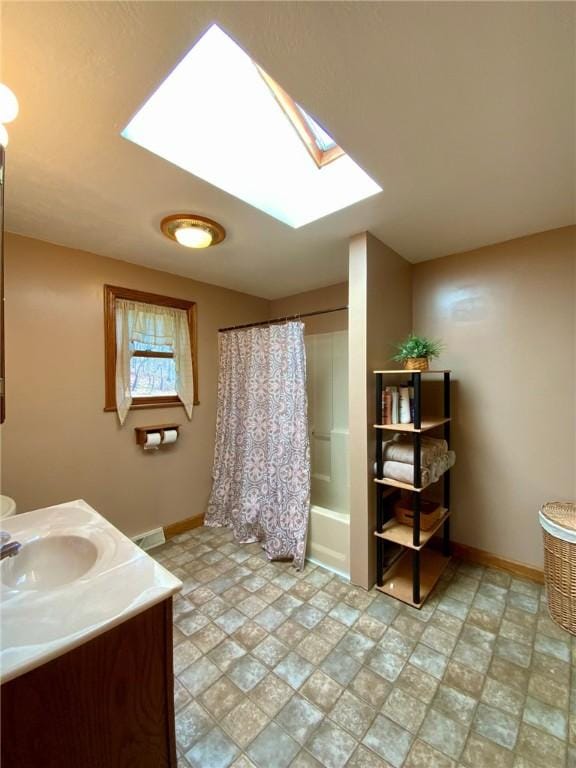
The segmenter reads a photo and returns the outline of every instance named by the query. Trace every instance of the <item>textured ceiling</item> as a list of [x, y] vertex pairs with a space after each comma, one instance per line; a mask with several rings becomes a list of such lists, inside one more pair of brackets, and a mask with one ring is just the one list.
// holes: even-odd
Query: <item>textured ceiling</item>
[[[346, 280], [348, 236], [367, 228], [411, 262], [427, 259], [574, 223], [574, 3], [518, 3], [176, 2], [9, 2], [2, 5], [1, 78], [18, 94], [21, 115], [10, 127], [7, 194], [7, 228], [12, 231], [272, 298]], [[328, 128], [338, 143], [384, 188], [381, 194], [296, 231], [121, 138], [119, 133], [134, 112], [213, 21], [233, 36], [285, 89]], [[229, 232], [224, 245], [194, 253], [162, 238], [157, 225], [164, 214], [187, 209], [219, 220]], [[198, 82], [192, 104], [206, 110], [217, 95], [204, 92]]]

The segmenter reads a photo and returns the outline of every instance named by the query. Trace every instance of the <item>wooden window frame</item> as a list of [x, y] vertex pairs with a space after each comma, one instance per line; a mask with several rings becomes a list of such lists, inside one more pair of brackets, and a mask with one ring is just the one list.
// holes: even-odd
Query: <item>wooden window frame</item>
[[[116, 299], [122, 299], [152, 305], [169, 307], [186, 311], [189, 327], [193, 372], [194, 394], [194, 405], [199, 405], [198, 393], [197, 310], [196, 302], [110, 285], [104, 285], [104, 322], [105, 352], [105, 402], [104, 411], [116, 411], [116, 358], [117, 354], [116, 335]], [[142, 397], [133, 397], [130, 410], [138, 409], [184, 406], [176, 394], [166, 396]], [[141, 352], [136, 356], [145, 357], [172, 357], [171, 353], [155, 353]]]
[[259, 73], [267, 85], [294, 128], [309, 153], [319, 169], [332, 162], [345, 154], [341, 147], [336, 144], [328, 150], [323, 150], [318, 146], [315, 136], [294, 101], [278, 83], [269, 76], [266, 72], [256, 65]]

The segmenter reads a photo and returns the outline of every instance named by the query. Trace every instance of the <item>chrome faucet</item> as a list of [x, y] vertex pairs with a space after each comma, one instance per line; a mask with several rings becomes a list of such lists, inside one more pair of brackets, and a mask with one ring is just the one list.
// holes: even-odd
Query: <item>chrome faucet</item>
[[5, 531], [0, 531], [0, 561], [7, 557], [12, 557], [18, 554], [22, 545], [16, 541], [11, 541], [11, 534]]

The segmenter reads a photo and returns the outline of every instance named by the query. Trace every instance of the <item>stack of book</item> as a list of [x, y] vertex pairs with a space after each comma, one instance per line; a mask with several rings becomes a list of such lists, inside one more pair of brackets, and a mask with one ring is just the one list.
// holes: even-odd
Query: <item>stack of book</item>
[[413, 387], [406, 385], [388, 386], [383, 390], [382, 397], [382, 424], [408, 424], [413, 423], [414, 417], [414, 392]]

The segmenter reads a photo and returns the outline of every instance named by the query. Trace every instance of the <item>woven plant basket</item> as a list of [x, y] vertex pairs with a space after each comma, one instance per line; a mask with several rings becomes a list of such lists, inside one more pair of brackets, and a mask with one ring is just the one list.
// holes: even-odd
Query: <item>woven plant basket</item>
[[405, 360], [403, 365], [405, 370], [422, 370], [420, 371], [428, 370], [429, 366], [428, 358], [424, 357], [418, 358], [409, 358]]
[[549, 611], [552, 619], [565, 629], [576, 635], [576, 504], [565, 502], [551, 502], [544, 505], [539, 516], [543, 531], [544, 549], [544, 571]]

